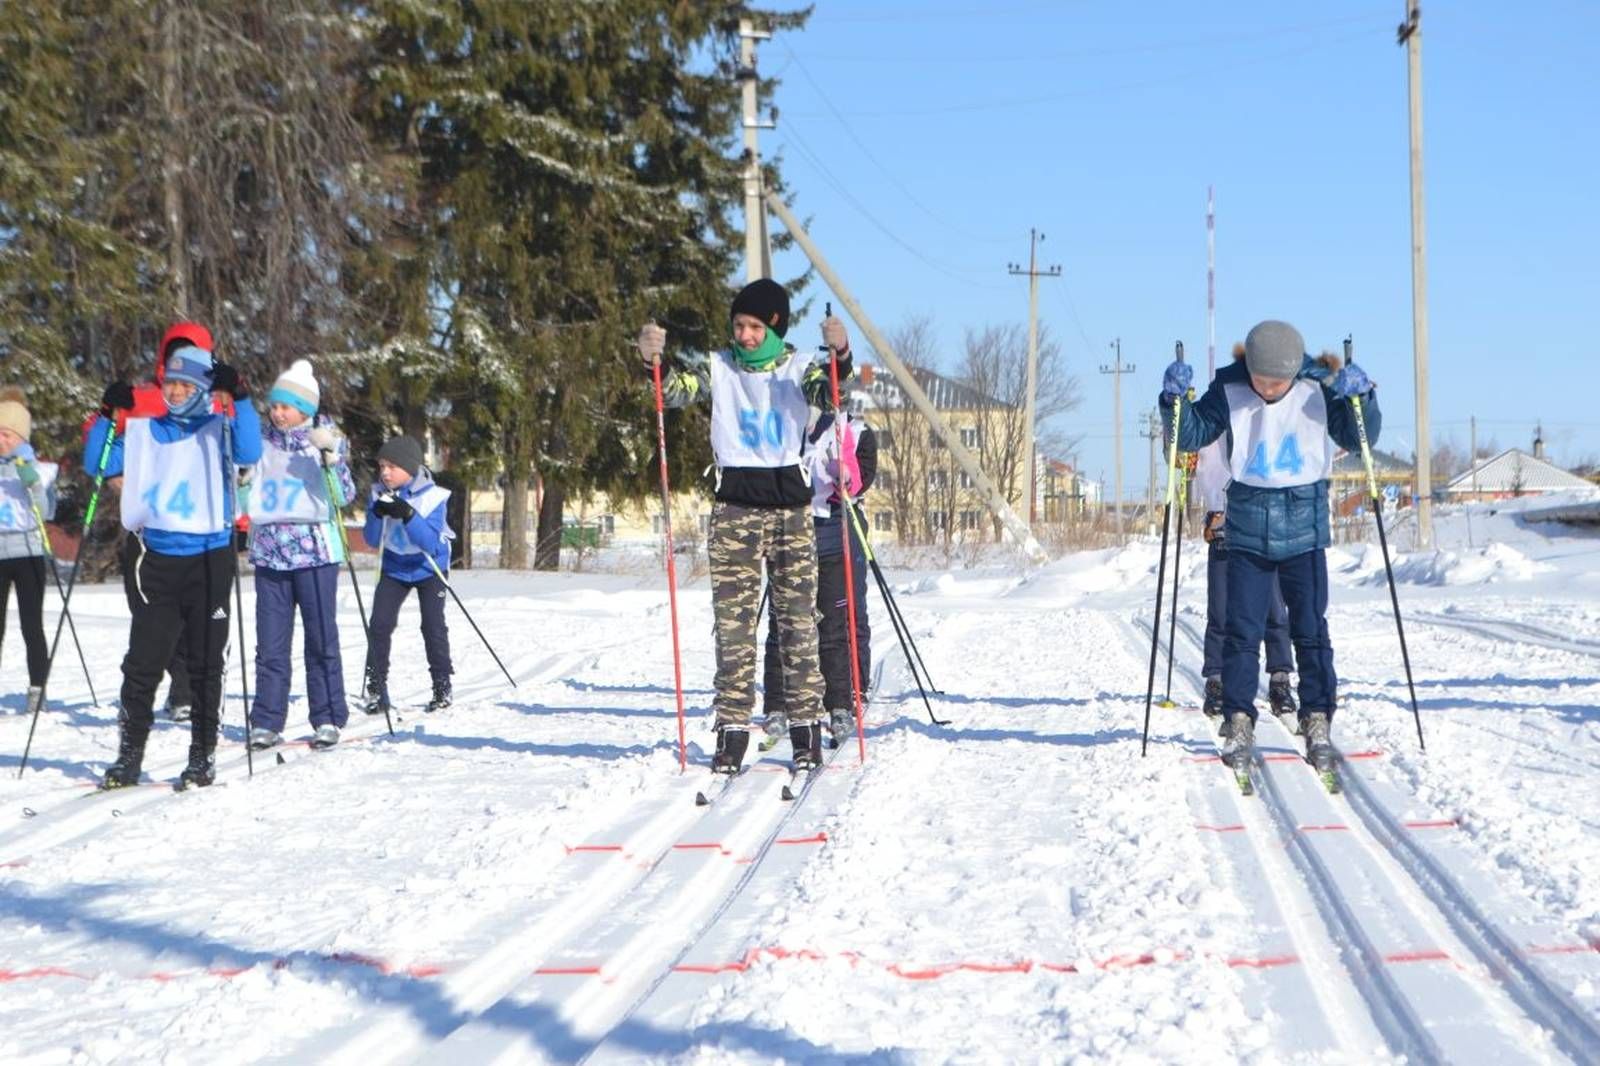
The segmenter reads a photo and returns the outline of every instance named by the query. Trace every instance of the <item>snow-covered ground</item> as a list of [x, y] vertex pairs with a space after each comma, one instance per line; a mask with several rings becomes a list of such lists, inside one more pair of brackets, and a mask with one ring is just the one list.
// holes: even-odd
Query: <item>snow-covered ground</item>
[[[260, 754], [246, 777], [238, 676], [230, 677], [220, 786], [179, 795], [166, 788], [186, 753], [186, 726], [158, 725], [145, 766], [156, 786], [103, 796], [89, 790], [115, 749], [115, 701], [127, 624], [120, 586], [82, 586], [73, 599], [100, 706], [65, 643], [26, 775], [15, 774], [26, 733], [22, 653], [13, 629], [0, 669], [0, 1061], [10, 1063], [392, 1061], [1265, 1062], [1600, 1060], [1600, 537], [1476, 507], [1439, 518], [1440, 552], [1395, 560], [1427, 752], [1420, 752], [1381, 559], [1375, 546], [1336, 549], [1331, 619], [1344, 698], [1335, 728], [1350, 788], [1330, 798], [1274, 723], [1262, 721], [1262, 794], [1243, 799], [1221, 767], [1197, 700], [1204, 552], [1185, 544], [1172, 709], [1153, 710], [1148, 756], [1140, 754], [1157, 547], [1078, 554], [1046, 567], [888, 574], [936, 684], [931, 707], [952, 725], [932, 726], [875, 594], [876, 679], [863, 763], [850, 743], [797, 804], [781, 802], [783, 743], [707, 809], [693, 805], [710, 744], [711, 614], [703, 583], [681, 597], [691, 771], [680, 777], [665, 590], [658, 577], [460, 573], [457, 588], [518, 682], [511, 689], [459, 614], [451, 613], [458, 704], [440, 716], [421, 714], [428, 679], [410, 609], [397, 636], [395, 735], [361, 715], [339, 749]], [[364, 640], [348, 585], [341, 603], [347, 678], [356, 679]], [[308, 734], [298, 693], [290, 734]]]

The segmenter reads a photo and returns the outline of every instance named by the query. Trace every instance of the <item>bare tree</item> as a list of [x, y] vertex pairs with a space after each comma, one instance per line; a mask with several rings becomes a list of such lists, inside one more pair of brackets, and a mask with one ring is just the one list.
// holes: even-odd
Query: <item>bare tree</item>
[[[887, 501], [897, 535], [902, 542], [913, 543], [928, 536], [927, 521], [929, 450], [927, 446], [927, 425], [921, 414], [894, 389], [886, 388], [879, 392], [879, 407], [873, 419], [878, 436], [880, 471], [874, 491]], [[895, 352], [908, 368], [930, 368], [934, 361], [934, 327], [930, 317], [911, 317], [890, 332], [889, 338]]]
[[[1016, 504], [1028, 498], [1030, 488], [1021, 483], [1026, 474], [1025, 425], [1027, 375], [1027, 330], [1021, 323], [967, 330], [960, 376], [963, 383], [987, 400], [975, 406], [976, 451], [981, 466], [995, 481], [1008, 503]], [[1038, 371], [1035, 406], [1036, 428], [1075, 408], [1080, 401], [1079, 382], [1066, 371], [1061, 347], [1042, 322], [1039, 328]], [[1064, 434], [1047, 430], [1037, 434], [1037, 448], [1044, 453], [1069, 450], [1071, 442]], [[994, 538], [1000, 538], [1002, 531], [998, 518], [991, 519]]]

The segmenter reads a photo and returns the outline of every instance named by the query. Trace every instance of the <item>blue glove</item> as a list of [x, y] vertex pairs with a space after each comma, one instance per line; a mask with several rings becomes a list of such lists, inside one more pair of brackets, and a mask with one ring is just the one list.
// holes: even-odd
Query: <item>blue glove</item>
[[1187, 393], [1191, 386], [1193, 377], [1193, 369], [1187, 364], [1176, 360], [1166, 368], [1163, 378], [1162, 394], [1172, 400]]
[[1373, 388], [1372, 382], [1359, 366], [1351, 364], [1342, 368], [1335, 377], [1331, 385], [1332, 390], [1337, 397], [1346, 398], [1363, 396]]

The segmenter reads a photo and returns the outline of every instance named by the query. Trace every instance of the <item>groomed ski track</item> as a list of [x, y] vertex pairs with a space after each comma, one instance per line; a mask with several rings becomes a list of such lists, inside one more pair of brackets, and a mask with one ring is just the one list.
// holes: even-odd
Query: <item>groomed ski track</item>
[[[1126, 606], [1058, 606], [1024, 580], [903, 589], [917, 640], [947, 695], [933, 697], [950, 730], [931, 728], [886, 622], [874, 633], [875, 680], [865, 767], [851, 737], [795, 804], [778, 799], [790, 746], [782, 742], [707, 810], [691, 802], [705, 782], [710, 612], [686, 620], [692, 769], [680, 777], [661, 647], [612, 629], [624, 606], [594, 607], [606, 624], [562, 647], [559, 631], [583, 628], [588, 599], [546, 621], [487, 628], [521, 685], [511, 693], [463, 625], [453, 633], [463, 667], [456, 706], [436, 719], [407, 708], [390, 741], [379, 718], [354, 717], [339, 749], [257, 753], [257, 783], [245, 781], [243, 751], [232, 739], [220, 787], [175, 796], [166, 784], [95, 797], [70, 779], [27, 795], [35, 816], [0, 823], [0, 890], [19, 936], [0, 956], [0, 986], [28, 997], [0, 1051], [35, 1052], [87, 1014], [161, 1018], [126, 1036], [76, 1040], [86, 1062], [157, 1056], [197, 1062], [244, 1018], [272, 1018], [233, 1045], [239, 1061], [421, 1062], [844, 1061], [1025, 1061], [1031, 1054], [1200, 1061], [1597, 1061], [1594, 998], [1600, 954], [1579, 928], [1509, 888], [1461, 817], [1440, 810], [1431, 767], [1408, 750], [1398, 665], [1354, 656], [1358, 707], [1334, 731], [1347, 747], [1346, 794], [1330, 798], [1275, 721], [1262, 717], [1258, 797], [1239, 797], [1197, 710], [1153, 710], [1150, 757], [1137, 758], [1149, 635]], [[287, 832], [284, 820], [249, 813], [320, 789], [330, 804], [290, 808], [305, 821], [303, 879], [253, 889], [242, 878], [274, 875], [288, 852], [239, 844], [241, 831]], [[146, 862], [171, 834], [205, 824], [201, 840], [174, 842], [172, 859], [217, 857], [215, 889]], [[1198, 702], [1193, 611], [1183, 612], [1174, 697]], [[1555, 674], [1580, 652], [1526, 631], [1516, 637]], [[1430, 640], [1508, 641], [1418, 617], [1414, 649]], [[321, 842], [329, 843], [334, 906], [315, 907]], [[1452, 710], [1447, 684], [1419, 683], [1425, 712]], [[499, 799], [522, 782], [549, 810]], [[1385, 624], [1387, 603], [1361, 607], [1361, 627]], [[1483, 729], [1488, 715], [1451, 714], [1450, 729]], [[189, 1017], [213, 1019], [214, 1037], [186, 1036]], [[427, 691], [415, 674], [395, 692], [403, 702]], [[293, 922], [239, 916], [283, 906]], [[407, 817], [437, 841], [404, 837]], [[168, 750], [186, 728], [164, 726]]]
[[[1573, 975], [1558, 960], [1592, 954], [1593, 947], [1571, 933], [1525, 915], [1513, 898], [1473, 870], [1465, 855], [1440, 834], [1454, 825], [1406, 816], [1415, 803], [1374, 770], [1383, 753], [1371, 751], [1341, 754], [1342, 794], [1330, 796], [1302, 757], [1304, 744], [1264, 709], [1258, 717], [1255, 798], [1240, 797], [1219, 762], [1205, 790], [1229, 792], [1241, 820], [1223, 828], [1265, 838], [1253, 853], [1268, 868], [1275, 842], [1286, 849], [1298, 875], [1300, 895], [1310, 900], [1317, 918], [1339, 949], [1342, 976], [1366, 1006], [1368, 1017], [1389, 1052], [1413, 1062], [1505, 1061], [1592, 1062], [1600, 1058], [1600, 1023], [1564, 990]], [[1190, 661], [1204, 649], [1197, 623], [1180, 616], [1177, 628], [1188, 648], [1175, 672], [1189, 706], [1183, 736], [1212, 738], [1210, 720], [1195, 711], [1203, 694], [1203, 680]], [[1346, 1007], [1330, 989], [1324, 1007], [1330, 1018]], [[1140, 620], [1131, 629], [1148, 650], [1149, 623]], [[1323, 939], [1301, 926], [1295, 937], [1323, 948]], [[1258, 875], [1245, 862], [1234, 869], [1241, 882]]]

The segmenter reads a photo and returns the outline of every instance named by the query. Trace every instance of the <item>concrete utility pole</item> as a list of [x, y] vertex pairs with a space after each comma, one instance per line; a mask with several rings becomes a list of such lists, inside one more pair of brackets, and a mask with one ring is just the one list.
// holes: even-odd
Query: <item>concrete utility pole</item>
[[1147, 496], [1147, 515], [1153, 516], [1155, 510], [1157, 493], [1156, 482], [1157, 442], [1164, 437], [1164, 429], [1159, 410], [1152, 410], [1147, 417], [1145, 427], [1139, 434], [1149, 440], [1149, 466]]
[[756, 66], [756, 41], [771, 39], [770, 32], [756, 30], [753, 19], [740, 19], [740, 66], [737, 74], [742, 90], [742, 122], [745, 166], [744, 175], [744, 200], [746, 231], [746, 282], [772, 276], [771, 256], [762, 201], [764, 196], [758, 140], [758, 131], [763, 128], [775, 128], [772, 122], [763, 123], [758, 120], [758, 76]]
[[1114, 393], [1113, 404], [1115, 491], [1115, 511], [1119, 541], [1124, 535], [1123, 514], [1123, 479], [1120, 386], [1121, 375], [1135, 372], [1135, 365], [1122, 366], [1120, 351], [1120, 337], [1110, 344], [1116, 353], [1113, 366], [1100, 365], [1100, 373], [1113, 375]]
[[1469, 459], [1472, 478], [1471, 486], [1474, 502], [1477, 498], [1478, 486], [1476, 431], [1476, 416], [1470, 416], [1470, 441], [1469, 445], [1470, 451]]
[[888, 342], [835, 272], [802, 226], [779, 196], [768, 192], [765, 203], [785, 226], [795, 241], [893, 374], [896, 384], [923, 416], [986, 501], [991, 512], [1035, 561], [1046, 562], [1049, 557], [1027, 526], [1011, 508], [995, 483], [982, 468], [977, 459], [943, 418]]
[[1037, 267], [1036, 248], [1046, 235], [1034, 229], [1030, 229], [1030, 255], [1027, 270], [1022, 270], [1018, 264], [1007, 264], [1011, 275], [1025, 275], [1029, 277], [1029, 312], [1028, 357], [1025, 408], [1024, 415], [1024, 447], [1025, 467], [1024, 484], [1027, 495], [1026, 516], [1030, 525], [1037, 520], [1035, 501], [1036, 472], [1035, 467], [1036, 448], [1035, 441], [1036, 430], [1035, 413], [1037, 381], [1038, 341], [1037, 325], [1038, 281], [1040, 277], [1060, 277], [1061, 269], [1057, 264], [1041, 272]]
[[1417, 548], [1425, 550], [1433, 545], [1431, 482], [1431, 440], [1428, 415], [1428, 337], [1426, 291], [1426, 245], [1422, 151], [1421, 41], [1419, 0], [1406, 0], [1406, 20], [1398, 29], [1398, 42], [1406, 46], [1408, 63], [1412, 256], [1413, 335], [1417, 455], [1416, 472], [1418, 499], [1417, 527]]
[[1208, 338], [1208, 367], [1207, 384], [1215, 377], [1215, 243], [1214, 237], [1215, 225], [1213, 190], [1208, 184], [1206, 221], [1207, 229], [1207, 316]]

